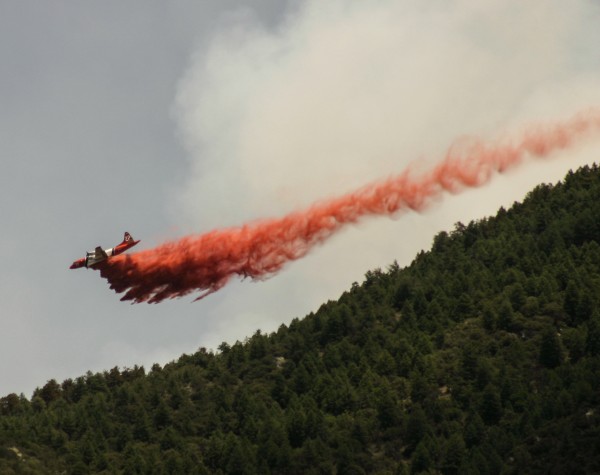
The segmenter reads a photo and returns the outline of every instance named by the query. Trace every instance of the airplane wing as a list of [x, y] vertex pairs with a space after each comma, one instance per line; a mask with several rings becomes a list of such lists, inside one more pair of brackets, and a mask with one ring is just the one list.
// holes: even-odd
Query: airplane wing
[[97, 260], [102, 259], [106, 259], [108, 256], [104, 250], [99, 246], [95, 248], [94, 255], [94, 259]]
[[86, 262], [86, 266], [88, 268], [108, 259], [108, 254], [99, 246], [94, 249], [96, 250], [87, 253]]

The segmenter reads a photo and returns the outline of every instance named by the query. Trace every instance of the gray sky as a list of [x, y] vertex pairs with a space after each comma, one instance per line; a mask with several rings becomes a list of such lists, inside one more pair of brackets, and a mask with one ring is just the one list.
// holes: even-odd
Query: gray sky
[[493, 138], [516, 130], [529, 121], [568, 117], [582, 108], [600, 105], [599, 3], [590, 1], [457, 1], [295, 2], [292, 11], [281, 0], [244, 1], [0, 2], [0, 224], [0, 394], [30, 392], [52, 378], [59, 380], [117, 366], [163, 364], [202, 346], [211, 348], [249, 336], [258, 328], [269, 332], [335, 298], [368, 270], [397, 261], [406, 266], [420, 249], [429, 249], [435, 232], [451, 229], [454, 222], [483, 217], [522, 198], [536, 183], [558, 181], [570, 169], [597, 159], [600, 147], [594, 140], [542, 163], [529, 164], [497, 179], [487, 188], [448, 197], [425, 214], [404, 214], [395, 219], [370, 219], [346, 230], [266, 282], [235, 282], [201, 302], [183, 299], [152, 306], [123, 304], [96, 272], [67, 269], [71, 262], [95, 246], [113, 247], [128, 229], [145, 249], [170, 238], [284, 213], [403, 170], [409, 163], [424, 167], [437, 161], [455, 138], [467, 134]]

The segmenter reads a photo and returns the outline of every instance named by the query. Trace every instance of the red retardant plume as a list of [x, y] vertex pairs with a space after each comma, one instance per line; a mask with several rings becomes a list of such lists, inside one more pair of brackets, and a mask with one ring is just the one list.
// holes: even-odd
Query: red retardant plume
[[115, 256], [99, 266], [101, 274], [117, 293], [126, 292], [121, 300], [155, 303], [200, 291], [199, 299], [222, 288], [234, 275], [258, 279], [274, 274], [287, 263], [305, 256], [315, 245], [323, 242], [344, 226], [371, 215], [393, 215], [408, 209], [420, 211], [445, 192], [456, 193], [467, 188], [480, 186], [488, 182], [494, 173], [502, 172], [521, 163], [528, 157], [542, 158], [560, 149], [564, 149], [593, 132], [600, 132], [600, 111], [589, 111], [577, 115], [567, 121], [530, 127], [516, 140], [507, 139], [488, 144], [476, 139], [461, 140], [449, 148], [444, 159], [430, 171], [414, 176], [409, 169], [398, 175], [368, 185], [345, 195], [317, 203], [302, 211], [293, 212], [281, 218], [266, 219], [237, 227], [214, 230], [205, 234], [185, 237], [177, 241], [165, 243], [155, 248], [127, 255]]

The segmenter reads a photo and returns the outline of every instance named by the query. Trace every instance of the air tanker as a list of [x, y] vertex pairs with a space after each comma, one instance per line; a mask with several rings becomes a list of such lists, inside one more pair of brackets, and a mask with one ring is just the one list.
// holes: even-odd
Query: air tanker
[[96, 247], [94, 251], [90, 251], [86, 253], [86, 257], [81, 258], [75, 261], [71, 264], [70, 269], [75, 269], [84, 267], [88, 268], [93, 267], [113, 256], [123, 253], [140, 242], [139, 240], [135, 241], [129, 233], [125, 231], [123, 241], [113, 248], [107, 249], [103, 249], [100, 246]]

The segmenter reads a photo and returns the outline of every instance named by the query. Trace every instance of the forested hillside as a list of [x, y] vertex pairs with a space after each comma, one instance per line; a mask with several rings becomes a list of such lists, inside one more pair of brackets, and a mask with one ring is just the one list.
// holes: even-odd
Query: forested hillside
[[600, 169], [595, 165], [569, 174], [559, 185], [540, 185], [508, 210], [501, 209], [496, 216], [437, 234], [430, 252], [420, 253], [409, 267], [368, 271], [362, 284], [356, 283], [337, 300], [322, 305], [318, 310], [268, 335], [257, 332], [243, 343], [222, 344], [216, 352], [201, 350], [162, 367], [118, 369], [58, 382], [51, 379], [29, 399], [11, 393], [0, 400], [0, 473], [249, 474], [392, 474], [415, 473], [472, 474], [529, 473], [600, 473]]

